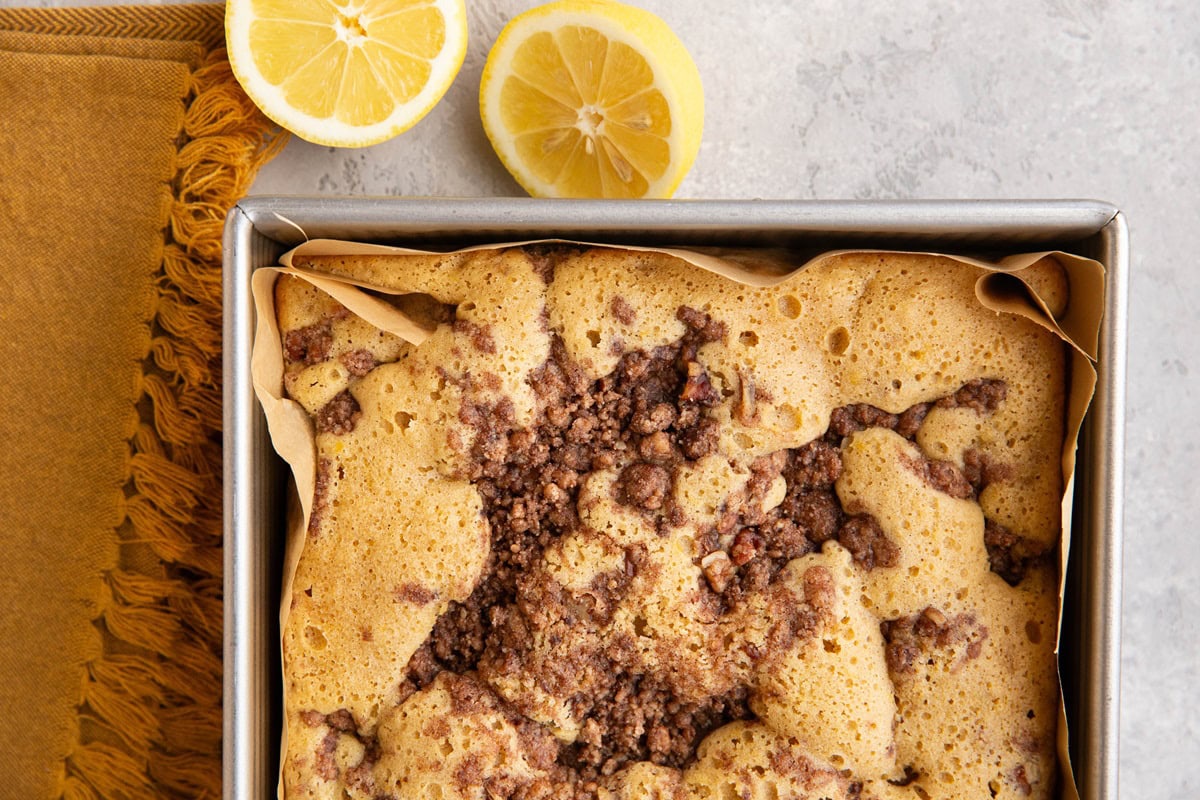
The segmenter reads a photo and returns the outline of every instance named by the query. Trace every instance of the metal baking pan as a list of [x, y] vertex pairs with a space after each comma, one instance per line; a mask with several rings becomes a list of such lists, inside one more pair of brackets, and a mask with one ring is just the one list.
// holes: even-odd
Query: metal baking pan
[[1084, 800], [1117, 800], [1119, 666], [1128, 241], [1125, 221], [1116, 207], [1096, 201], [917, 201], [913, 202], [729, 201], [583, 201], [512, 199], [410, 199], [258, 197], [245, 200], [230, 212], [225, 231], [224, 405], [225, 495], [224, 797], [229, 800], [273, 797], [276, 792], [282, 715], [278, 613], [287, 486], [284, 467], [275, 455], [251, 385], [250, 353], [254, 322], [249, 278], [257, 267], [274, 264], [281, 253], [309, 236], [431, 247], [558, 237], [600, 242], [667, 245], [783, 246], [813, 255], [827, 249], [865, 247], [929, 250], [987, 256], [1056, 248], [1095, 258], [1107, 267], [1106, 305], [1100, 340], [1099, 384], [1080, 439], [1072, 551], [1069, 563], [1060, 660], [1075, 774]]

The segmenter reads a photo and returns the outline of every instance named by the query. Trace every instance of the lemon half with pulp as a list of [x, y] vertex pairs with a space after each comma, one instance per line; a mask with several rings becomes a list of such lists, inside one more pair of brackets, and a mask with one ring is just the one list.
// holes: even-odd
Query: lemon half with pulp
[[338, 146], [363, 146], [389, 139], [414, 125], [441, 99], [461, 67], [466, 52], [467, 32], [464, 0], [229, 0], [226, 12], [226, 42], [231, 69], [250, 98], [274, 121], [310, 142]]
[[485, 63], [480, 90], [480, 111], [485, 131], [505, 167], [531, 195], [542, 197], [670, 198], [697, 157], [703, 126], [703, 93], [699, 72], [684, 45], [664, 21], [649, 12], [614, 0], [562, 0], [537, 7], [516, 17], [502, 30]]

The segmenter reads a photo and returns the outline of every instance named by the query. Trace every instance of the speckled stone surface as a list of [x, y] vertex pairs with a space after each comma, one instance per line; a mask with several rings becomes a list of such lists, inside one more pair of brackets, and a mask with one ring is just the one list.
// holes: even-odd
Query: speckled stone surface
[[[1121, 720], [1120, 795], [1127, 798], [1195, 798], [1200, 788], [1200, 543], [1194, 513], [1200, 502], [1200, 345], [1200, 4], [1190, 0], [1011, 0], [1001, 4], [945, 0], [809, 0], [805, 2], [689, 0], [639, 0], [669, 21], [692, 51], [706, 85], [706, 128], [699, 158], [676, 196], [687, 198], [1094, 198], [1112, 201], [1128, 214], [1132, 243]], [[444, 101], [412, 130], [393, 141], [355, 152], [295, 142], [260, 174], [253, 193], [515, 196], [523, 194], [492, 155], [476, 113], [479, 78], [488, 47], [506, 20], [535, 2], [515, 0], [469, 0], [471, 41], [466, 63]]]

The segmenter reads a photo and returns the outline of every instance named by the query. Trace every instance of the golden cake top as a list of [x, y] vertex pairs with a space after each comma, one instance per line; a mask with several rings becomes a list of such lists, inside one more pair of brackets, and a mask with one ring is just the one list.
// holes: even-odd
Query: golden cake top
[[[418, 347], [375, 329], [303, 281], [282, 277], [276, 292], [288, 392], [314, 419], [318, 469], [311, 518], [283, 631], [288, 743], [283, 772], [289, 796], [371, 797], [734, 796], [858, 797], [1047, 796], [1054, 785], [1056, 583], [1051, 558], [1059, 540], [1065, 367], [1062, 341], [1030, 320], [985, 310], [974, 297], [979, 268], [934, 257], [860, 253], [827, 259], [768, 289], [743, 286], [663, 254], [559, 247], [532, 247], [437, 256], [324, 257], [307, 266], [400, 291], [395, 302], [432, 332]], [[1053, 304], [1065, 302], [1052, 269], [1039, 276]]]

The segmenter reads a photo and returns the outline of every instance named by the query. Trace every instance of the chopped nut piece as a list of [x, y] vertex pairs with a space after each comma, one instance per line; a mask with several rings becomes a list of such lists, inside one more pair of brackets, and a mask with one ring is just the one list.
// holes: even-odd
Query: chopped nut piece
[[648, 461], [661, 462], [669, 461], [673, 457], [674, 452], [669, 435], [660, 430], [645, 437], [639, 445], [638, 451], [641, 456]]
[[717, 550], [704, 557], [701, 561], [701, 566], [708, 583], [714, 592], [720, 594], [724, 592], [733, 576], [735, 569], [727, 554], [721, 550]]

